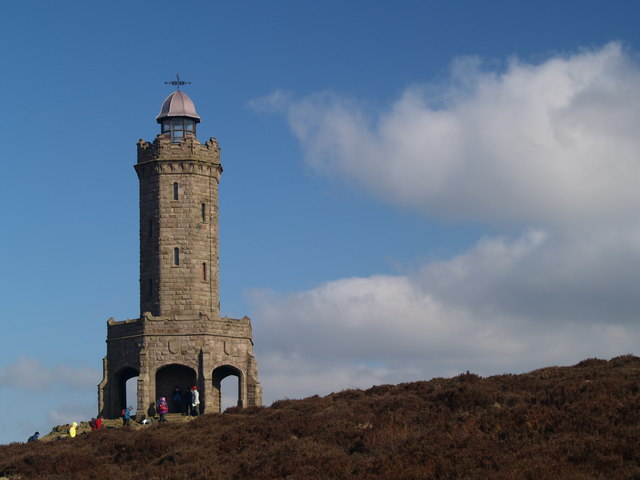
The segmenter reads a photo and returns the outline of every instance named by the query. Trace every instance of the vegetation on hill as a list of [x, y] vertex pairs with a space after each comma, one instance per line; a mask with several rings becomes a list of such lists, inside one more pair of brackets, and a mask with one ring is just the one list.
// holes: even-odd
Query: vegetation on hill
[[0, 477], [32, 479], [173, 479], [305, 479], [610, 479], [640, 479], [640, 358], [628, 355], [610, 360], [587, 359], [572, 367], [550, 367], [519, 375], [501, 375], [483, 379], [467, 372], [454, 378], [374, 387], [367, 390], [349, 390], [323, 397], [277, 401], [269, 408], [230, 409], [224, 414], [205, 415], [189, 423], [153, 425], [140, 429], [104, 429], [70, 439], [0, 446]]

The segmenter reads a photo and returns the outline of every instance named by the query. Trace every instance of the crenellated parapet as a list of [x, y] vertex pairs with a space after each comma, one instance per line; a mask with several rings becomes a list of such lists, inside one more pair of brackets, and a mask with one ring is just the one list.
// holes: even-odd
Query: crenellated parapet
[[212, 137], [206, 143], [201, 144], [194, 135], [188, 135], [179, 142], [172, 142], [170, 138], [160, 133], [152, 143], [140, 139], [137, 144], [137, 150], [138, 164], [153, 161], [191, 160], [194, 161], [220, 165], [220, 149], [217, 140]]
[[169, 335], [198, 336], [229, 338], [247, 340], [253, 345], [251, 319], [246, 316], [240, 319], [225, 317], [218, 319], [211, 319], [206, 315], [200, 315], [198, 319], [190, 318], [182, 318], [175, 316], [155, 316], [146, 311], [140, 318], [121, 321], [116, 321], [111, 317], [107, 322], [107, 342], [129, 338], [147, 336], [165, 336]]
[[142, 336], [144, 333], [144, 322], [140, 319], [129, 319], [122, 321], [117, 321], [112, 317], [107, 320], [107, 342], [111, 341], [115, 339], [129, 338], [137, 336]]

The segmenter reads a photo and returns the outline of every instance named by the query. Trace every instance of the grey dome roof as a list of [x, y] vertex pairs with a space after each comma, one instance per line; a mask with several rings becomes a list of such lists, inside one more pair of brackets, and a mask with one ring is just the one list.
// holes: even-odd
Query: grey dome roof
[[156, 118], [159, 124], [164, 118], [171, 117], [187, 117], [195, 119], [196, 123], [200, 121], [200, 117], [197, 113], [193, 102], [183, 91], [177, 90], [170, 94], [164, 101], [159, 114]]

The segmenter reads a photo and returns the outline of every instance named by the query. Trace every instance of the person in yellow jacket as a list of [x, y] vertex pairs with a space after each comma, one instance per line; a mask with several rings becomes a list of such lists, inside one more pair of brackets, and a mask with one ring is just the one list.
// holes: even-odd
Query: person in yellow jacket
[[69, 434], [71, 438], [74, 438], [76, 435], [76, 430], [77, 424], [76, 422], [72, 422], [72, 425], [69, 430]]

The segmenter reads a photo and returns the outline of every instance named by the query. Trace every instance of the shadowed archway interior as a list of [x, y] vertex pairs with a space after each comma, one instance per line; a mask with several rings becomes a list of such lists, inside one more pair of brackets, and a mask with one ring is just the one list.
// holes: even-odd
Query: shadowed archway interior
[[[169, 404], [171, 413], [185, 413], [184, 406], [188, 397], [188, 393], [193, 385], [197, 385], [197, 378], [195, 370], [187, 366], [176, 364], [171, 364], [158, 369], [156, 373], [156, 395], [155, 401], [162, 397], [166, 398]], [[172, 397], [176, 388], [179, 388], [182, 396], [181, 405], [176, 405], [173, 401]]]

